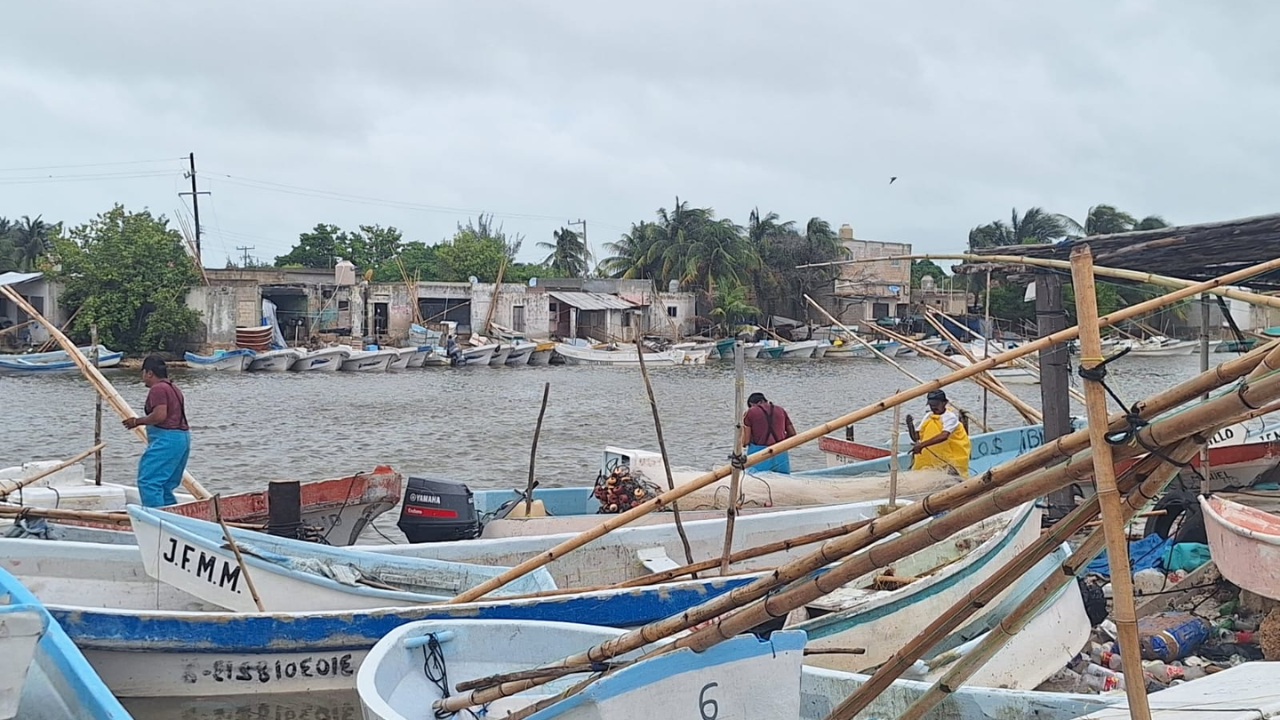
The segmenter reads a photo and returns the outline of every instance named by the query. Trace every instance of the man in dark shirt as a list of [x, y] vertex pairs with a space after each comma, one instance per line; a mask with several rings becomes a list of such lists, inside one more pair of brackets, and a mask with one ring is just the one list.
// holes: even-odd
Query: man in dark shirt
[[171, 505], [177, 502], [173, 492], [181, 483], [189, 455], [190, 441], [183, 393], [167, 378], [167, 368], [163, 359], [157, 355], [150, 355], [143, 361], [142, 376], [148, 393], [144, 406], [145, 415], [124, 420], [124, 427], [131, 429], [138, 426], [150, 426], [147, 433], [148, 445], [139, 461], [137, 483], [143, 506], [151, 507]]
[[[796, 431], [785, 409], [768, 401], [763, 394], [757, 392], [750, 395], [748, 399], [748, 409], [744, 416], [742, 442], [750, 454], [757, 452], [784, 439], [797, 435]], [[768, 459], [753, 466], [752, 470], [763, 471], [772, 471], [786, 474], [790, 473], [789, 457], [787, 452], [781, 452]]]

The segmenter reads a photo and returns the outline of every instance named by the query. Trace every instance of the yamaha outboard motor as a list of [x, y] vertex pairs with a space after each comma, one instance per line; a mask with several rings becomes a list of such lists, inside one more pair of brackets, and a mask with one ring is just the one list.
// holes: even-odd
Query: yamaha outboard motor
[[411, 543], [421, 543], [471, 539], [480, 536], [481, 528], [472, 493], [464, 483], [436, 478], [410, 477], [402, 504], [398, 526]]

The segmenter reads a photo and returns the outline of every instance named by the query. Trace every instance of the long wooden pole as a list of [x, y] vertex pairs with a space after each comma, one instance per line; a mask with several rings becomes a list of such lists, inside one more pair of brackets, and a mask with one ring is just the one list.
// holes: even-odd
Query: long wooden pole
[[[658, 407], [644, 358], [644, 349], [642, 337], [637, 336], [636, 342], [638, 361], [650, 406], [654, 424], [656, 437], [663, 463], [669, 494], [676, 490], [669, 457], [666, 446]], [[685, 553], [686, 562], [690, 564], [694, 563], [690, 543], [683, 525], [680, 510], [677, 504], [671, 503], [673, 519]]]
[[[94, 434], [94, 443], [99, 446], [102, 442], [102, 395], [95, 393]], [[91, 337], [91, 350], [92, 364], [95, 369], [100, 369], [100, 358], [98, 328], [96, 323], [92, 323], [90, 327]], [[94, 473], [95, 486], [102, 486], [102, 453], [99, 449], [95, 454]]]
[[1137, 627], [1128, 545], [1113, 461], [1112, 445], [1108, 442], [1106, 429], [1107, 397], [1101, 378], [1091, 376], [1103, 361], [1097, 314], [1097, 304], [1092, 265], [1092, 255], [1088, 245], [1081, 245], [1072, 250], [1072, 274], [1078, 321], [1081, 325], [1081, 375], [1085, 380], [1084, 386], [1097, 494], [1103, 519], [1113, 593], [1113, 618], [1116, 625], [1131, 716], [1136, 720], [1150, 720], [1150, 711], [1146, 694]]
[[36, 323], [37, 321], [33, 319], [12, 325], [6, 328], [0, 329], [0, 336], [14, 332], [29, 325]]
[[497, 304], [498, 297], [500, 293], [501, 285], [507, 262], [505, 256], [500, 265], [490, 302], [487, 311], [483, 332], [486, 336], [489, 335], [490, 329]]
[[[736, 340], [734, 346], [735, 386], [735, 417], [733, 446], [735, 458], [741, 457], [743, 452], [742, 436], [743, 432], [745, 407], [745, 379], [744, 375], [745, 351], [741, 340]], [[731, 474], [729, 499], [726, 515], [725, 537], [721, 557], [720, 572], [722, 576], [728, 574], [735, 525], [738, 512], [741, 484], [742, 470], [735, 466]]]
[[[91, 365], [78, 349], [52, 322], [45, 318], [20, 295], [8, 286], [0, 286], [0, 293], [41, 323], [86, 376], [97, 391], [112, 407], [122, 419], [127, 419], [137, 417], [136, 413], [99, 371]], [[206, 499], [212, 496], [189, 472], [184, 470], [182, 481], [184, 488], [198, 499]], [[137, 426], [134, 430], [135, 435], [145, 442], [147, 437], [145, 429]]]
[[[1089, 476], [1093, 461], [1086, 454], [1065, 465], [1059, 465], [1021, 482], [1010, 484], [1027, 474], [1088, 448], [1088, 431], [1076, 431], [1022, 455], [958, 485], [927, 496], [842, 537], [826, 542], [820, 550], [776, 569], [769, 577], [760, 579], [677, 616], [645, 626], [554, 664], [573, 665], [606, 660], [690, 627], [713, 620], [745, 604], [769, 597], [770, 603], [782, 596], [768, 594], [848, 555], [880, 542], [818, 580], [805, 583], [809, 590], [843, 584], [845, 571], [864, 574], [875, 568], [870, 565], [891, 563], [966, 526], [1057, 488]], [[1123, 456], [1140, 453], [1142, 448], [1174, 443], [1189, 435], [1220, 427], [1280, 394], [1280, 375], [1273, 374], [1243, 383], [1239, 392], [1225, 393], [1205, 404], [1151, 423], [1140, 430], [1141, 446], [1136, 443], [1119, 447]], [[1205, 387], [1217, 387], [1280, 365], [1280, 343], [1270, 343], [1261, 353], [1257, 350], [1135, 405], [1144, 420], [1194, 400]], [[749, 615], [746, 609], [728, 617], [730, 628], [722, 620], [679, 642], [682, 647], [690, 641], [708, 646], [734, 634], [738, 626], [753, 627], [763, 620], [782, 612], [797, 599], [789, 590], [786, 604], [776, 607], [766, 606]], [[455, 711], [537, 686], [537, 682], [514, 688], [489, 689], [437, 701], [436, 708]], [[889, 541], [890, 536], [933, 515], [941, 515], [932, 522]], [[1110, 419], [1112, 432], [1130, 426], [1123, 413]]]
[[[983, 359], [990, 357], [990, 347], [991, 339], [988, 334], [992, 334], [990, 304], [991, 282], [991, 269], [988, 268], [986, 274], [986, 291], [984, 300], [985, 310], [985, 323], [983, 343]], [[983, 397], [983, 423], [987, 424], [988, 420], [989, 398], [989, 392], [984, 388]]]
[[[1079, 334], [1079, 327], [1070, 327], [934, 380], [922, 384], [793, 436], [749, 456], [746, 463], [747, 467], [814, 440], [834, 431], [958, 381], [1057, 343], [1075, 339]], [[579, 534], [458, 595], [447, 602], [453, 604], [473, 601], [514, 580], [561, 557], [565, 554], [674, 501], [728, 476], [732, 469], [727, 466], [721, 466], [612, 518], [589, 530]], [[1099, 325], [1108, 325], [1144, 314], [1152, 309], [1225, 285], [1238, 282], [1254, 275], [1280, 266], [1280, 259], [1256, 265], [1119, 310], [1098, 319]]]
[[[878, 358], [893, 367], [906, 376], [918, 383], [927, 382], [916, 375], [860, 337], [852, 330], [838, 320], [806, 294], [803, 296], [807, 302], [818, 310], [834, 325], [838, 326], [850, 337]], [[982, 428], [984, 432], [990, 429], [983, 424]], [[958, 410], [962, 410], [958, 404], [952, 403]]]
[[[964, 357], [971, 363], [977, 362], [978, 358], [969, 350], [966, 344], [962, 342], [940, 322], [926, 311], [923, 315], [924, 319], [932, 326]], [[988, 386], [996, 387], [1001, 394], [1001, 397], [1012, 396], [1012, 391], [997, 377], [988, 371], [984, 376], [988, 382], [984, 384], [983, 423], [987, 424], [988, 404]], [[1036, 411], [1040, 421], [1043, 422], [1043, 414]], [[990, 355], [984, 351], [984, 359]]]
[[[1200, 343], [1200, 368], [1202, 373], [1208, 370], [1209, 364], [1209, 331], [1208, 327], [1210, 317], [1209, 298], [1207, 294], [1202, 294], [1200, 298], [1201, 308], [1200, 320], [1201, 324]], [[1200, 488], [1201, 494], [1207, 497], [1210, 491], [1209, 480], [1211, 473], [1208, 448], [1207, 444], [1201, 448], [1199, 460]], [[1207, 393], [1202, 399], [1208, 400]]]
[[525, 495], [525, 516], [528, 517], [531, 511], [535, 482], [535, 475], [536, 453], [548, 401], [550, 384], [548, 380], [544, 385], [544, 391], [542, 396], [541, 405], [534, 432], [530, 455], [529, 469]]
[[77, 463], [94, 454], [99, 453], [105, 444], [98, 442], [95, 446], [67, 460], [60, 462], [53, 466], [28, 477], [15, 481], [13, 485], [0, 487], [0, 498], [4, 498], [8, 495]]
[[888, 506], [890, 510], [896, 509], [896, 504], [898, 484], [899, 462], [899, 444], [901, 417], [901, 406], [894, 406], [893, 411], [892, 427], [890, 441], [889, 472], [889, 491]]
[[[988, 661], [1050, 601], [1067, 585], [1074, 582], [1076, 577], [1102, 550], [1105, 542], [1103, 530], [1093, 530], [1062, 564], [1060, 570], [1046, 578], [975, 647], [946, 672], [941, 678], [900, 715], [898, 720], [921, 720], [949, 694], [956, 690]], [[1127, 495], [1124, 502], [1124, 518], [1126, 522], [1134, 518], [1149, 499], [1158, 495], [1176, 475], [1178, 468], [1163, 462], [1160, 467], [1147, 476], [1135, 490]], [[1170, 451], [1170, 457], [1181, 463], [1193, 456], [1198, 442], [1187, 441]]]
[[240, 550], [222, 516], [220, 510], [219, 497], [214, 494], [212, 501], [215, 518], [222, 530], [223, 534], [233, 553], [252, 596], [254, 602], [259, 612], [264, 612], [264, 606], [253, 582]]

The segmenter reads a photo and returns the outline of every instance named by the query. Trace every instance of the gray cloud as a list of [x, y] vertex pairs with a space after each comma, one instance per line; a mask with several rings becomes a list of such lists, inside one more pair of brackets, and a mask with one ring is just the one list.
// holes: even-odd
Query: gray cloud
[[244, 243], [270, 258], [315, 222], [395, 224], [412, 239], [439, 240], [466, 214], [350, 203], [244, 186], [243, 178], [441, 207], [497, 211], [510, 229], [539, 240], [569, 217], [587, 217], [595, 245], [679, 196], [741, 221], [755, 204], [800, 221], [812, 215], [853, 224], [860, 236], [906, 241], [935, 252], [959, 247], [969, 227], [1034, 204], [1081, 217], [1090, 205], [1110, 201], [1136, 214], [1161, 213], [1173, 221], [1193, 222], [1273, 211], [1280, 144], [1273, 129], [1280, 111], [1280, 55], [1268, 35], [1280, 16], [1273, 3], [1083, 2], [1051, 5], [987, 1], [897, 3], [660, 2], [622, 5], [584, 2], [339, 2], [107, 3], [50, 1], [8, 7], [9, 32], [0, 50], [0, 168], [165, 158], [168, 175], [51, 183], [14, 180], [39, 175], [131, 171], [135, 166], [39, 171], [0, 171], [0, 213], [81, 221], [117, 201], [173, 214], [182, 184], [178, 157], [193, 149], [213, 197], [202, 208], [210, 263]]

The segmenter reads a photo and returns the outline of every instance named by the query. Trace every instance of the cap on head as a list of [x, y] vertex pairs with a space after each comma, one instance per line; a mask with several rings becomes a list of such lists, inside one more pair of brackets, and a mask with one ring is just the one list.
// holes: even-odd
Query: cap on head
[[750, 406], [755, 405], [759, 403], [767, 402], [765, 397], [762, 393], [756, 392], [750, 395], [747, 400], [747, 404]]
[[947, 395], [941, 390], [935, 390], [929, 392], [926, 397], [927, 402], [931, 403], [936, 402], [947, 402]]
[[142, 370], [152, 372], [156, 377], [163, 378], [167, 378], [167, 367], [165, 361], [161, 356], [153, 354], [145, 358], [142, 364]]

